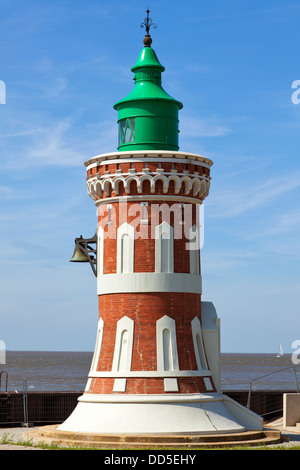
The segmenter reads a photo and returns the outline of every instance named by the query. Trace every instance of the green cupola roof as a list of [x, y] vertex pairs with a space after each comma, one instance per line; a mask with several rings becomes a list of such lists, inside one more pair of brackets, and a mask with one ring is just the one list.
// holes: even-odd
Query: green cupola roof
[[165, 70], [165, 66], [164, 68], [159, 61], [155, 52], [151, 47], [152, 46], [145, 46], [141, 51], [139, 56], [135, 65], [131, 68], [132, 72], [136, 72], [138, 70], [142, 68], [151, 68], [159, 70], [162, 72]]
[[148, 16], [145, 20], [146, 30], [147, 33], [144, 39], [145, 46], [141, 51], [136, 63], [131, 69], [134, 75], [135, 86], [131, 93], [123, 99], [117, 102], [114, 107], [118, 112], [119, 138], [118, 151], [137, 150], [173, 150], [177, 151], [179, 149], [178, 142], [178, 111], [183, 107], [182, 103], [174, 99], [162, 88], [161, 81], [161, 74], [165, 69], [159, 61], [155, 52], [151, 46], [152, 41], [149, 34], [149, 26], [147, 30], [147, 21], [151, 20]]

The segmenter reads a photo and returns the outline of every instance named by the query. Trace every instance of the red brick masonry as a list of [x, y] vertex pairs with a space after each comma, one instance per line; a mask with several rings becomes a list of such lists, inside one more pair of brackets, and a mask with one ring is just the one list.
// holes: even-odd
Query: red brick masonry
[[[99, 295], [99, 309], [100, 315], [104, 322], [103, 341], [97, 371], [111, 371], [115, 345], [117, 321], [126, 315], [134, 321], [134, 336], [131, 371], [157, 371], [156, 326], [156, 321], [166, 315], [174, 319], [176, 323], [176, 329], [177, 347], [180, 370], [198, 370], [194, 350], [191, 322], [196, 315], [201, 321], [201, 298], [200, 294], [176, 293], [150, 293], [116, 294]], [[164, 393], [164, 385], [163, 378], [127, 378], [126, 393]], [[178, 378], [179, 393], [190, 393], [207, 392], [202, 377], [190, 377], [186, 378]], [[114, 378], [94, 378], [90, 391], [94, 393], [112, 393]]]

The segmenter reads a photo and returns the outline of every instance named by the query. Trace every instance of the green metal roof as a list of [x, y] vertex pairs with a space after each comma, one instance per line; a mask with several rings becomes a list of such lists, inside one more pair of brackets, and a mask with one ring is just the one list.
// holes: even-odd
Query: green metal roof
[[176, 103], [179, 110], [183, 107], [182, 103], [172, 98], [161, 86], [161, 74], [165, 69], [160, 63], [154, 50], [150, 47], [144, 47], [141, 51], [136, 63], [131, 69], [134, 74], [135, 86], [131, 93], [114, 105], [114, 109], [118, 110], [121, 105], [127, 102], [141, 100], [167, 100], [171, 102]]
[[114, 107], [118, 112], [119, 140], [118, 151], [135, 150], [159, 149], [164, 150], [173, 150], [177, 151], [179, 149], [178, 140], [179, 125], [178, 114], [179, 110], [183, 107], [182, 103], [172, 98], [163, 88], [161, 82], [161, 74], [165, 69], [160, 63], [154, 50], [151, 48], [149, 39], [146, 36], [146, 45], [141, 51], [136, 63], [131, 69], [134, 74], [134, 79], [135, 85], [131, 93], [121, 100], [115, 103]]
[[163, 72], [165, 69], [160, 63], [154, 50], [150, 47], [144, 47], [141, 51], [136, 63], [132, 68], [132, 72], [134, 72], [140, 68], [149, 67], [151, 67], [159, 69]]

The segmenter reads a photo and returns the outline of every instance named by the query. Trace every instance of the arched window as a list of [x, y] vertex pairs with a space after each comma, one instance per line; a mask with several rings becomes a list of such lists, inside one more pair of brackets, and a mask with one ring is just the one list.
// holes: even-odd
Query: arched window
[[149, 223], [148, 218], [148, 209], [147, 211], [148, 202], [143, 202], [141, 203], [142, 209], [142, 215], [141, 224], [147, 224]]
[[166, 222], [164, 222], [155, 228], [155, 272], [174, 272], [174, 242], [173, 227]]
[[104, 271], [103, 270], [104, 250], [104, 232], [103, 228], [99, 225], [98, 229], [97, 238], [97, 275], [102, 275]]
[[199, 370], [208, 370], [208, 368], [204, 347], [202, 335], [201, 325], [199, 319], [196, 317], [191, 321], [193, 340], [194, 348], [197, 364]]
[[134, 270], [134, 227], [127, 223], [123, 223], [118, 229], [117, 238], [117, 273], [132, 273]]
[[[99, 359], [101, 350], [103, 334], [103, 331], [104, 323], [102, 318], [100, 318], [98, 322], [97, 334], [96, 339], [96, 343], [92, 360], [91, 366], [90, 373], [95, 372], [96, 372], [98, 363], [99, 363]], [[86, 386], [85, 391], [89, 391], [90, 389], [91, 384], [92, 380], [93, 379], [89, 378]]]
[[123, 330], [121, 336], [120, 341], [119, 356], [118, 354], [117, 370], [120, 371], [127, 370], [126, 365], [127, 367], [127, 361], [129, 356], [129, 352], [128, 348], [129, 344], [129, 335], [128, 330]]
[[96, 342], [94, 353], [91, 366], [91, 372], [95, 372], [97, 370], [97, 366], [99, 361], [100, 354], [102, 343], [103, 331], [104, 323], [102, 318], [100, 318], [98, 322], [98, 324]]
[[196, 275], [200, 274], [200, 261], [199, 256], [200, 258], [199, 249], [199, 234], [196, 225], [194, 225], [190, 228], [189, 235], [189, 241], [188, 245], [190, 261], [190, 273]]
[[160, 371], [170, 371], [179, 370], [177, 347], [176, 333], [175, 320], [166, 315], [157, 321], [157, 369]]
[[166, 371], [173, 370], [172, 346], [171, 343], [170, 330], [166, 328], [162, 331], [163, 340], [162, 338], [163, 344], [163, 358], [164, 370]]
[[113, 360], [112, 371], [129, 371], [131, 367], [132, 351], [133, 341], [134, 321], [125, 315], [122, 319], [117, 322], [117, 327], [115, 343], [114, 355]]
[[[116, 334], [114, 354], [112, 367], [112, 371], [119, 372], [126, 371], [130, 371], [131, 367], [132, 355], [133, 342], [134, 326], [134, 321], [125, 315], [122, 319], [117, 322], [117, 329]], [[113, 391], [122, 392], [126, 391], [126, 379], [122, 379], [116, 378], [114, 384]]]
[[[175, 320], [166, 315], [157, 321], [157, 370], [161, 372], [164, 371], [175, 371], [179, 369], [176, 333]], [[164, 390], [167, 392], [178, 392], [178, 387], [177, 378], [164, 378]]]

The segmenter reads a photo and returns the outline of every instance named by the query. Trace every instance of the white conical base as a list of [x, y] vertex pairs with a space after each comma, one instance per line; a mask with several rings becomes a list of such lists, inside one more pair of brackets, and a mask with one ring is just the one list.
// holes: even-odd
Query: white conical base
[[70, 417], [56, 429], [58, 430], [75, 432], [105, 434], [148, 434], [231, 433], [263, 429], [263, 419], [223, 394], [214, 393], [210, 394], [183, 394], [153, 395], [99, 395], [86, 393], [79, 398], [79, 402]]

